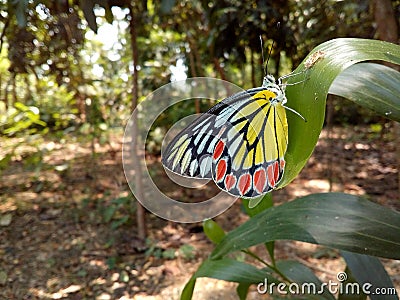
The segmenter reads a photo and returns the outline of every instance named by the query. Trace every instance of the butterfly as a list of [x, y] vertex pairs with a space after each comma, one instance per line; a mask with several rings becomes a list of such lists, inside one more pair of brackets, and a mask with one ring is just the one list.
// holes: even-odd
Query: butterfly
[[288, 146], [288, 126], [285, 108], [290, 110], [301, 116], [299, 113], [285, 106], [287, 99], [285, 95], [285, 88], [286, 84], [282, 84], [282, 78], [276, 80], [272, 75], [265, 75], [262, 86], [237, 93], [222, 100], [198, 118], [186, 128], [175, 136], [162, 153], [162, 163], [166, 169], [185, 177], [202, 178], [212, 179], [220, 189], [234, 196], [245, 198], [255, 198], [274, 190], [284, 175], [285, 161], [284, 157]]

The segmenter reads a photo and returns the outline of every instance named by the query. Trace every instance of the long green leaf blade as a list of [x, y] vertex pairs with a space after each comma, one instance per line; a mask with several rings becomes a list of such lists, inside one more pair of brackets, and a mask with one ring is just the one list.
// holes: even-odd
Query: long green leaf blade
[[400, 72], [386, 66], [373, 63], [360, 63], [350, 67], [341, 73], [334, 81], [329, 89], [329, 93], [337, 95], [351, 100], [360, 105], [372, 110], [381, 115], [396, 121], [400, 122]]
[[186, 283], [186, 284], [181, 294], [180, 300], [191, 300], [193, 295], [194, 290], [196, 281], [196, 279], [192, 278]]
[[[311, 155], [316, 144], [324, 122], [326, 98], [331, 84], [340, 73], [349, 67], [357, 63], [370, 60], [380, 60], [400, 64], [400, 46], [382, 41], [350, 38], [341, 38], [328, 41], [316, 47], [304, 61], [297, 68], [294, 72], [297, 76], [290, 77], [288, 83], [298, 83], [287, 87], [286, 93], [288, 100], [287, 106], [295, 110], [307, 119], [307, 123], [294, 114], [288, 111], [289, 140], [288, 147], [285, 157], [286, 165], [284, 176], [280, 183], [279, 187], [283, 187], [292, 181], [298, 174], [304, 166]], [[322, 57], [307, 69], [304, 63], [317, 51], [321, 51]]]
[[[354, 277], [360, 285], [365, 287], [369, 297], [372, 300], [378, 299], [379, 300], [394, 300], [399, 299], [395, 289], [393, 283], [382, 264], [378, 258], [345, 251], [341, 251], [341, 253], [346, 262], [349, 269]], [[384, 293], [377, 294], [377, 289], [383, 289]]]
[[267, 278], [268, 282], [279, 282], [265, 271], [257, 268], [252, 265], [232, 259], [228, 258], [224, 258], [219, 260], [208, 260], [204, 261], [196, 272], [193, 276], [193, 278], [206, 277], [218, 279], [227, 281], [243, 283], [248, 283], [250, 284], [264, 282], [265, 278]]
[[400, 259], [400, 213], [381, 206], [356, 196], [340, 193], [323, 193], [306, 196], [285, 204], [265, 210], [237, 228], [227, 234], [211, 253], [211, 259], [219, 259], [231, 252], [247, 248], [254, 245], [282, 239], [302, 241], [359, 253], [396, 259]]
[[307, 294], [307, 299], [335, 299], [333, 295], [329, 291], [327, 287], [322, 285], [322, 283], [309, 268], [296, 261], [286, 260], [284, 261], [278, 261], [276, 266], [282, 274], [283, 274], [293, 282], [296, 283], [295, 287], [299, 287], [299, 294]]
[[196, 279], [201, 277], [205, 277], [240, 283], [241, 285], [239, 292], [242, 297], [245, 292], [245, 287], [254, 284], [264, 283], [265, 281], [269, 283], [280, 283], [277, 279], [271, 276], [269, 272], [265, 269], [259, 269], [252, 265], [229, 258], [224, 258], [219, 260], [207, 260], [202, 263], [196, 272], [186, 284], [181, 295], [181, 300], [190, 300], [192, 297], [195, 285]]

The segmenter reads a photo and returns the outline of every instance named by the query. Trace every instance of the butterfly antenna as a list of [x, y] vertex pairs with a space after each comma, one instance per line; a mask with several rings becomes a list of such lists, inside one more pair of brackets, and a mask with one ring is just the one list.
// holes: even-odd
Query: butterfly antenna
[[293, 109], [289, 107], [285, 106], [283, 106], [284, 108], [290, 111], [302, 119], [303, 119], [304, 122], [308, 122], [307, 121], [300, 113]]
[[264, 76], [268, 75], [267, 74], [267, 71], [265, 63], [264, 55], [263, 42], [262, 36], [261, 35], [259, 36], [260, 40], [261, 51], [262, 57], [262, 64], [264, 67]]
[[265, 64], [265, 75], [269, 74], [267, 73], [268, 63], [271, 56], [273, 47], [274, 47], [275, 41], [273, 41], [268, 55], [267, 60]]

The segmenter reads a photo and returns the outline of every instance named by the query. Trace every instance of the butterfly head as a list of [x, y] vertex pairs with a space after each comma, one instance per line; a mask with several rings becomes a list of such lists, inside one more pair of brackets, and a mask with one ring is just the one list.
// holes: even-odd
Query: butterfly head
[[270, 75], [266, 75], [263, 80], [263, 82], [262, 86], [275, 95], [275, 96], [270, 98], [271, 105], [276, 105], [280, 104], [282, 105], [286, 103], [287, 102], [281, 80], [280, 78], [276, 79], [275, 78], [274, 76]]

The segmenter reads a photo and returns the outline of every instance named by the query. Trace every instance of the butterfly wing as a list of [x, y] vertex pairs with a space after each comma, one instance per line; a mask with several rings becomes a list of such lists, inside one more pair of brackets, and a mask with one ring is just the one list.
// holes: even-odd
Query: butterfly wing
[[174, 138], [162, 154], [162, 163], [167, 169], [184, 176], [202, 178], [212, 178], [220, 188], [235, 196], [252, 198], [266, 193], [272, 190], [282, 177], [285, 162], [283, 157], [286, 151], [288, 134], [287, 127], [286, 113], [281, 104], [271, 105], [270, 99], [277, 95], [263, 86], [236, 94], [223, 100], [197, 119], [193, 123]]
[[226, 98], [214, 106], [195, 120], [192, 124], [175, 136], [162, 153], [162, 163], [168, 169], [173, 172], [183, 176], [201, 178], [212, 178], [212, 156], [215, 146], [223, 133], [223, 126], [226, 122], [228, 117], [233, 111], [231, 103], [239, 103], [248, 99], [247, 93], [245, 91]]
[[248, 91], [250, 99], [238, 107], [235, 114], [230, 115], [227, 121], [225, 133], [217, 143], [213, 154], [212, 173], [213, 179], [220, 188], [235, 196], [251, 198], [257, 197], [274, 189], [282, 177], [285, 164], [284, 155], [287, 149], [288, 135], [288, 129], [285, 109], [281, 104], [271, 105], [270, 99], [276, 97], [273, 92], [264, 88], [256, 88]]

